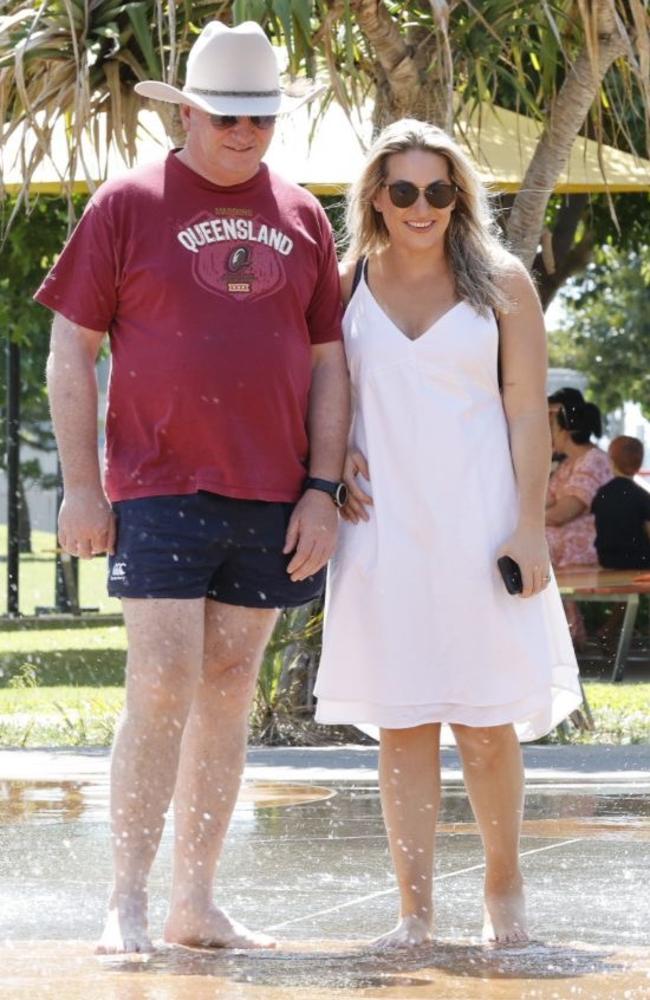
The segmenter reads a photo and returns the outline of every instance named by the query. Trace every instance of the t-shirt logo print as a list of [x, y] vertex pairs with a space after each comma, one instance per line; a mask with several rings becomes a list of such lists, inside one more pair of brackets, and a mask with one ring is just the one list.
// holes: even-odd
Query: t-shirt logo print
[[[232, 251], [227, 262], [227, 270], [233, 274], [236, 274], [244, 269], [249, 269], [251, 262], [251, 252], [249, 248], [245, 246], [241, 246]], [[230, 279], [227, 284], [228, 291], [232, 293], [250, 293], [252, 289], [252, 285], [251, 280], [254, 276], [250, 274], [241, 274], [236, 281]]]
[[291, 253], [294, 242], [281, 230], [266, 222], [259, 216], [248, 218], [237, 217], [232, 219], [225, 214], [209, 221], [196, 219], [178, 234], [179, 243], [192, 254], [193, 275], [199, 285], [210, 292], [236, 299], [256, 300], [275, 293], [285, 286], [287, 280], [283, 258]]
[[227, 266], [229, 271], [234, 273], [249, 265], [251, 254], [249, 248], [242, 246], [234, 250], [230, 255]]

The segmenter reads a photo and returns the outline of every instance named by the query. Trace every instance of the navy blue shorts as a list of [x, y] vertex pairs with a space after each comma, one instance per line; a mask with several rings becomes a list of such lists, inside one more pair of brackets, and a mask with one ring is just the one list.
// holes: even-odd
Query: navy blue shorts
[[324, 587], [325, 569], [302, 581], [292, 582], [286, 570], [291, 557], [282, 553], [288, 524], [294, 505], [289, 503], [234, 499], [206, 492], [192, 494], [154, 497], [116, 502], [113, 506], [117, 519], [117, 538], [115, 554], [109, 557], [108, 594], [120, 598], [208, 598], [233, 605], [260, 608], [278, 608], [302, 605], [320, 596]]

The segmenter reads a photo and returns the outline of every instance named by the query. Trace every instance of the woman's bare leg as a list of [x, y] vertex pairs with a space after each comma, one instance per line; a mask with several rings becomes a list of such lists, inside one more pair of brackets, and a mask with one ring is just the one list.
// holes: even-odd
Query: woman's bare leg
[[453, 729], [461, 756], [466, 787], [483, 842], [486, 863], [483, 936], [485, 940], [500, 943], [521, 943], [528, 940], [523, 880], [519, 864], [519, 846], [524, 800], [524, 775], [521, 749], [512, 725], [479, 728], [455, 725]]
[[439, 754], [440, 726], [436, 723], [405, 729], [382, 729], [380, 738], [379, 779], [383, 814], [400, 894], [400, 921], [394, 929], [372, 943], [377, 948], [413, 947], [431, 938], [433, 923], [432, 883], [435, 833], [440, 797], [440, 771]]

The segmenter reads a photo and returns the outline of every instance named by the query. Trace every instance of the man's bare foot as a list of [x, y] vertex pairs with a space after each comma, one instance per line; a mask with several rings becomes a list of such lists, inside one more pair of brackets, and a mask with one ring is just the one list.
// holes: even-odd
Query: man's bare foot
[[432, 940], [432, 932], [431, 923], [423, 918], [413, 915], [408, 915], [401, 918], [396, 927], [391, 931], [370, 942], [369, 947], [373, 950], [408, 949]]
[[135, 893], [128, 896], [122, 895], [118, 898], [114, 893], [109, 904], [109, 909], [103, 932], [95, 950], [99, 954], [146, 953], [155, 951], [148, 933], [147, 922], [147, 899], [145, 893]]
[[164, 940], [168, 943], [191, 947], [247, 949], [272, 948], [276, 947], [276, 940], [265, 934], [251, 931], [242, 924], [229, 917], [223, 910], [212, 905], [205, 909], [194, 908], [190, 906], [178, 906], [171, 911], [167, 919], [164, 930]]
[[483, 942], [497, 944], [524, 944], [529, 941], [523, 880], [518, 885], [509, 887], [501, 891], [491, 888], [485, 890], [484, 909]]

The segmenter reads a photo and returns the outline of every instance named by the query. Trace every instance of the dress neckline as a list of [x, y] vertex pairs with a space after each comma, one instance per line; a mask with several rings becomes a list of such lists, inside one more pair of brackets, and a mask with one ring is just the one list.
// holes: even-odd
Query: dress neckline
[[361, 277], [361, 281], [369, 297], [377, 309], [404, 341], [411, 344], [416, 344], [430, 333], [442, 322], [454, 312], [457, 308], [465, 303], [464, 299], [460, 299], [438, 317], [430, 324], [416, 337], [409, 337], [381, 305], [374, 295], [369, 286], [367, 279], [365, 265]]

